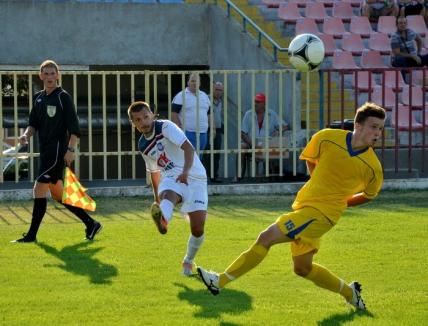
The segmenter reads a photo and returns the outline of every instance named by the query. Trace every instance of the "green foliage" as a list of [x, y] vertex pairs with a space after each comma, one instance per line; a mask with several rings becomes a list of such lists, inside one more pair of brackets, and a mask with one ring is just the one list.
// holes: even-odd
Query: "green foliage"
[[[39, 232], [37, 244], [13, 244], [8, 242], [27, 230], [32, 208], [32, 202], [5, 202], [0, 207], [0, 325], [291, 325], [422, 325], [428, 322], [428, 284], [426, 280], [427, 262], [426, 256], [428, 233], [428, 191], [399, 193], [385, 192], [375, 201], [365, 206], [349, 209], [336, 226], [323, 239], [320, 252], [314, 259], [348, 281], [356, 279], [363, 284], [363, 295], [370, 312], [354, 312], [339, 295], [317, 288], [311, 283], [294, 275], [292, 271], [289, 244], [275, 245], [261, 265], [248, 274], [232, 283], [217, 297], [212, 296], [196, 278], [181, 277], [180, 264], [185, 252], [189, 230], [189, 224], [176, 213], [167, 235], [159, 235], [149, 217], [148, 211], [151, 201], [145, 198], [98, 198], [98, 210], [95, 216], [105, 227], [94, 242], [83, 241], [84, 227], [66, 209], [49, 204], [47, 214]], [[220, 271], [253, 243], [259, 232], [273, 222], [279, 214], [289, 211], [292, 196], [212, 196], [210, 200], [209, 217], [206, 223], [206, 240], [195, 261], [207, 268]]]

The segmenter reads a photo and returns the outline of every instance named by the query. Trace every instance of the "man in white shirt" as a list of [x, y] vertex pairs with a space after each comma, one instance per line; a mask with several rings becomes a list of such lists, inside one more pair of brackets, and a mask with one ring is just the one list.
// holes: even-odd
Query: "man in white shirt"
[[199, 135], [199, 150], [203, 150], [206, 148], [208, 141], [208, 136], [207, 132], [209, 125], [209, 117], [211, 104], [208, 95], [199, 89], [200, 85], [200, 79], [198, 74], [193, 73], [189, 76], [188, 85], [184, 90], [177, 93], [172, 102], [172, 111], [171, 120], [184, 131], [186, 136], [195, 149], [198, 148], [197, 141]]
[[187, 251], [182, 263], [183, 267], [183, 275], [188, 276], [193, 275], [193, 260], [204, 239], [204, 226], [208, 204], [207, 181], [206, 172], [193, 147], [181, 129], [175, 124], [167, 120], [154, 120], [154, 116], [148, 104], [139, 100], [131, 104], [128, 109], [128, 115], [132, 124], [142, 133], [138, 143], [138, 149], [142, 154], [147, 169], [151, 175], [152, 185], [155, 202], [151, 205], [151, 215], [161, 235], [167, 233], [168, 225], [172, 218], [174, 207], [182, 202], [181, 212], [189, 216], [191, 232], [188, 242]]

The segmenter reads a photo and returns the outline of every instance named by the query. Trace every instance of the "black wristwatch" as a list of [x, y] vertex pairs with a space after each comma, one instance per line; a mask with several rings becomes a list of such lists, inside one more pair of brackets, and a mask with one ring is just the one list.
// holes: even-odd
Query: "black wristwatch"
[[67, 150], [70, 152], [74, 153], [75, 152], [75, 148], [71, 147], [67, 147]]

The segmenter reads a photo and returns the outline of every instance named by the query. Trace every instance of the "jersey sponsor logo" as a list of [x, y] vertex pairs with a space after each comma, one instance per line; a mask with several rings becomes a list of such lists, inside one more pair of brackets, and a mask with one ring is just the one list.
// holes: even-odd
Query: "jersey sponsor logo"
[[197, 204], [195, 203], [203, 204], [204, 206], [205, 202], [200, 200], [195, 200], [194, 203]]
[[156, 148], [160, 151], [163, 151], [164, 149], [164, 147], [162, 143], [158, 142], [156, 146], [158, 147]]
[[37, 99], [37, 101], [39, 104], [42, 100], [41, 99]]
[[53, 117], [55, 116], [56, 112], [56, 106], [54, 106], [48, 105], [47, 108], [47, 112], [48, 116], [52, 118]]
[[173, 168], [174, 167], [174, 163], [167, 157], [165, 153], [161, 153], [157, 161], [157, 165], [163, 169], [165, 171], [167, 171]]
[[283, 224], [285, 225], [285, 226], [288, 231], [292, 230], [292, 228], [293, 230], [295, 226], [293, 222], [294, 221], [289, 220]]

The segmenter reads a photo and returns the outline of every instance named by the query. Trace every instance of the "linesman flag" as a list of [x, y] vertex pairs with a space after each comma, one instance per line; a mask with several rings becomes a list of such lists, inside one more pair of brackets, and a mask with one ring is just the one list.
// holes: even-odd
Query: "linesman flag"
[[81, 208], [90, 211], [95, 211], [96, 207], [96, 202], [86, 193], [87, 189], [82, 186], [77, 178], [70, 168], [66, 167], [65, 171], [64, 184], [62, 199], [62, 203]]

